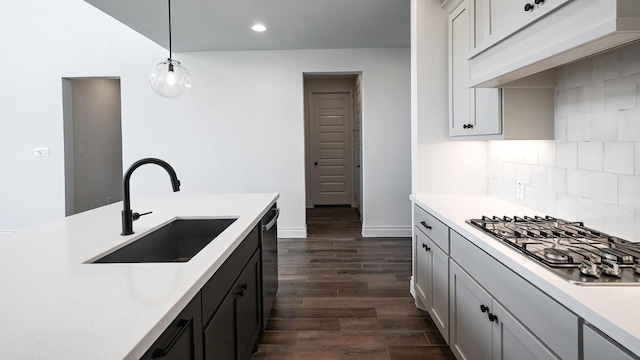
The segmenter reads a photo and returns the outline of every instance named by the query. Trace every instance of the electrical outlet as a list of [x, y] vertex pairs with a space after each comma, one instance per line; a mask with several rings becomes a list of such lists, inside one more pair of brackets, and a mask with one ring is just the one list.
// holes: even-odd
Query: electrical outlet
[[516, 197], [520, 199], [523, 199], [524, 197], [524, 185], [523, 181], [519, 180], [517, 180], [516, 185]]
[[34, 151], [34, 156], [37, 157], [49, 157], [50, 155], [50, 149], [48, 148], [35, 148]]

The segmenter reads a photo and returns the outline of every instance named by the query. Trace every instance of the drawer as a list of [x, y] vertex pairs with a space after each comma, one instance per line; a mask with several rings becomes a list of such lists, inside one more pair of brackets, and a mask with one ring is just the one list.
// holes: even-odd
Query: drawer
[[259, 247], [259, 228], [256, 226], [246, 237], [223, 264], [203, 287], [201, 292], [202, 294], [202, 314], [203, 324], [206, 325], [211, 317], [222, 303], [227, 294], [240, 275], [247, 264], [255, 252]]
[[451, 258], [470, 275], [500, 303], [548, 347], [563, 359], [568, 360], [578, 360], [578, 342], [579, 320], [577, 316], [521, 277], [456, 232], [451, 230]]
[[449, 228], [430, 214], [417, 205], [414, 205], [414, 216], [415, 226], [421, 230], [425, 234], [447, 254], [449, 254]]

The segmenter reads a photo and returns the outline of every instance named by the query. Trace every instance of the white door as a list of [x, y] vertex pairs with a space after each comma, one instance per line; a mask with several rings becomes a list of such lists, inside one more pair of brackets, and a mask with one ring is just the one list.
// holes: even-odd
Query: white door
[[352, 205], [352, 153], [352, 102], [350, 93], [310, 93], [310, 162], [313, 188], [312, 193], [313, 205]]

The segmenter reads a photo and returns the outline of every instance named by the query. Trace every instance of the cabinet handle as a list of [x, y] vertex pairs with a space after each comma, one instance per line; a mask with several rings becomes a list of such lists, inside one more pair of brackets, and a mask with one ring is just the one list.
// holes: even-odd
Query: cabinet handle
[[239, 294], [242, 298], [244, 296], [246, 291], [248, 288], [248, 287], [247, 283], [245, 283], [240, 286], [240, 290]]
[[544, 3], [545, 0], [536, 0], [534, 1], [536, 5], [538, 5]]
[[473, 128], [473, 124], [463, 124], [463, 129], [471, 129]]
[[152, 358], [158, 358], [167, 356], [185, 331], [190, 328], [192, 323], [192, 319], [180, 319], [178, 323], [178, 330], [171, 340], [165, 348], [158, 348], [154, 350], [152, 354]]
[[482, 312], [483, 313], [487, 312], [489, 309], [488, 307], [484, 305], [480, 305], [480, 308]]
[[534, 9], [534, 5], [529, 3], [527, 3], [524, 8], [524, 12], [525, 11], [527, 12], [532, 10]]
[[430, 229], [428, 230], [432, 229], [432, 226], [428, 225], [427, 225], [425, 221], [421, 221], [420, 223], [427, 229]]
[[427, 245], [423, 243], [422, 246], [426, 251], [430, 251], [430, 249]]
[[488, 317], [491, 322], [492, 322], [496, 321], [494, 322], [498, 323], [498, 319], [497, 315], [495, 315], [491, 313], [490, 314], [489, 312]]

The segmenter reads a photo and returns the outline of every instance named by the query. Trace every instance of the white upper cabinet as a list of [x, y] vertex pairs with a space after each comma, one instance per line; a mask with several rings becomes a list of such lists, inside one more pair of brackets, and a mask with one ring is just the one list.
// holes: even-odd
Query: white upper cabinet
[[544, 140], [553, 139], [553, 133], [555, 73], [549, 72], [536, 75], [507, 85], [503, 88], [469, 88], [470, 71], [469, 52], [474, 48], [477, 30], [473, 20], [474, 9], [470, 4], [479, 2], [481, 0], [465, 0], [463, 1], [449, 1], [442, 4], [445, 9], [450, 10], [448, 34], [449, 70], [449, 135], [451, 140]]
[[640, 1], [636, 0], [470, 0], [469, 8], [472, 14], [473, 48], [469, 54], [469, 87], [499, 87], [506, 83], [616, 47], [640, 38]]

